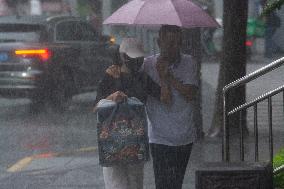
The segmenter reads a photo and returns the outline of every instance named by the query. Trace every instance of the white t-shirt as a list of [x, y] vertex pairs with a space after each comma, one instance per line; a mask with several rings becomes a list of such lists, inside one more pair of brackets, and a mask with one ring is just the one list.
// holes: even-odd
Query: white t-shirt
[[[185, 98], [176, 90], [172, 88], [172, 105], [166, 105], [162, 103], [156, 99], [148, 95], [146, 106], [148, 115], [150, 121], [148, 130], [149, 138], [149, 142], [152, 143], [161, 144], [170, 146], [174, 146], [185, 145], [194, 142], [196, 139], [196, 129], [195, 122], [196, 103], [192, 102], [186, 102]], [[197, 66], [190, 55], [182, 54], [180, 63], [176, 67], [173, 66], [170, 68], [175, 78], [182, 82], [184, 84], [189, 84], [194, 85], [198, 87], [198, 75]], [[156, 69], [156, 64], [158, 55], [154, 56], [151, 56], [145, 59], [142, 68], [142, 70], [150, 76], [156, 83], [160, 84], [160, 79], [158, 73]]]

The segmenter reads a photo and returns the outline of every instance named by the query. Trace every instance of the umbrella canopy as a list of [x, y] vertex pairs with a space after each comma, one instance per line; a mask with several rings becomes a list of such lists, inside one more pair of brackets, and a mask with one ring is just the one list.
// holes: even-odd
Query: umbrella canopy
[[143, 25], [150, 26], [171, 25], [175, 25], [186, 28], [207, 27], [219, 27], [219, 25], [214, 18], [210, 16], [200, 7], [189, 0], [133, 0], [128, 3], [124, 5], [116, 11], [102, 23], [110, 26], [111, 25]]

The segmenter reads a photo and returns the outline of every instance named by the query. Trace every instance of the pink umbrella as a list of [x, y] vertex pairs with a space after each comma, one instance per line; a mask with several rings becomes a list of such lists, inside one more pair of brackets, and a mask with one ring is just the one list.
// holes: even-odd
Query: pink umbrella
[[203, 27], [219, 27], [219, 25], [215, 19], [210, 16], [201, 8], [189, 0], [133, 0], [128, 3], [124, 5], [116, 11], [102, 23], [110, 26], [111, 25], [144, 25], [149, 26], [172, 25], [176, 25], [182, 27], [188, 28]]

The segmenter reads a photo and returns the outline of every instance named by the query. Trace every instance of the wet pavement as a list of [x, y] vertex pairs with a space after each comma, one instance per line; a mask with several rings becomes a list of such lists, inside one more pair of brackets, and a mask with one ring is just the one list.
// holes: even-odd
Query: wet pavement
[[[75, 189], [88, 188], [103, 189], [104, 187], [101, 167], [98, 164], [98, 153], [95, 146], [90, 146], [90, 148], [86, 147], [71, 151], [66, 150], [61, 152], [44, 154], [40, 156], [33, 155], [25, 157], [21, 161], [16, 164], [20, 167], [11, 170], [1, 170], [0, 181], [0, 188], [7, 188], [20, 189], [24, 188], [33, 189]], [[204, 140], [195, 144], [187, 170], [184, 182], [184, 188], [195, 188], [195, 170], [204, 162], [221, 161], [221, 138], [215, 138], [205, 137]], [[217, 82], [219, 63], [217, 62], [207, 61], [202, 64], [202, 83], [203, 125], [205, 133], [209, 129], [214, 107], [214, 99]], [[247, 99], [250, 100], [267, 91], [275, 88], [283, 84], [284, 66], [263, 77], [247, 86]], [[281, 147], [284, 148], [283, 105], [282, 100], [282, 95], [277, 95], [273, 100], [273, 122], [274, 142], [275, 154]], [[260, 142], [259, 146], [260, 154], [260, 160], [265, 161], [269, 160], [268, 143], [267, 101], [259, 105], [259, 128]], [[271, 62], [273, 59], [266, 59], [261, 56], [252, 57], [252, 61], [247, 65], [247, 74]], [[154, 189], [154, 179], [151, 161], [145, 164], [144, 189]], [[245, 140], [245, 160], [249, 161], [253, 161], [254, 156], [254, 145], [253, 134], [250, 134]], [[232, 138], [233, 147], [231, 151], [233, 159], [237, 160], [239, 156], [239, 148], [238, 138]], [[248, 127], [251, 132], [253, 128], [252, 115], [252, 111], [248, 111]]]

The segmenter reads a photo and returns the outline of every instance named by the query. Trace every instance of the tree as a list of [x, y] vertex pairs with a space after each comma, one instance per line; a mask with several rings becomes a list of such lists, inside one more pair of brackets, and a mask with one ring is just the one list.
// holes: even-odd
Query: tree
[[[223, 117], [223, 105], [222, 90], [225, 85], [245, 75], [246, 73], [246, 49], [245, 45], [246, 37], [246, 33], [248, 6], [248, 0], [224, 0], [223, 17], [224, 36], [223, 37], [223, 51], [219, 74], [215, 105], [214, 114], [211, 127], [209, 130], [209, 136], [217, 136], [222, 133]], [[242, 86], [231, 91], [229, 95], [234, 93], [234, 98], [230, 98], [228, 102], [228, 107], [231, 111], [232, 108], [245, 102], [245, 86]], [[234, 133], [239, 131], [238, 127], [240, 122], [238, 114], [234, 116], [230, 117], [230, 130]], [[245, 112], [242, 118], [246, 117]], [[244, 124], [244, 125], [246, 129], [246, 125]], [[245, 123], [245, 120], [242, 121]]]
[[283, 4], [284, 4], [284, 0], [271, 0], [267, 2], [265, 7], [262, 13], [263, 16], [264, 14], [264, 16], [269, 14], [271, 12], [277, 10], [275, 9], [280, 9]]

